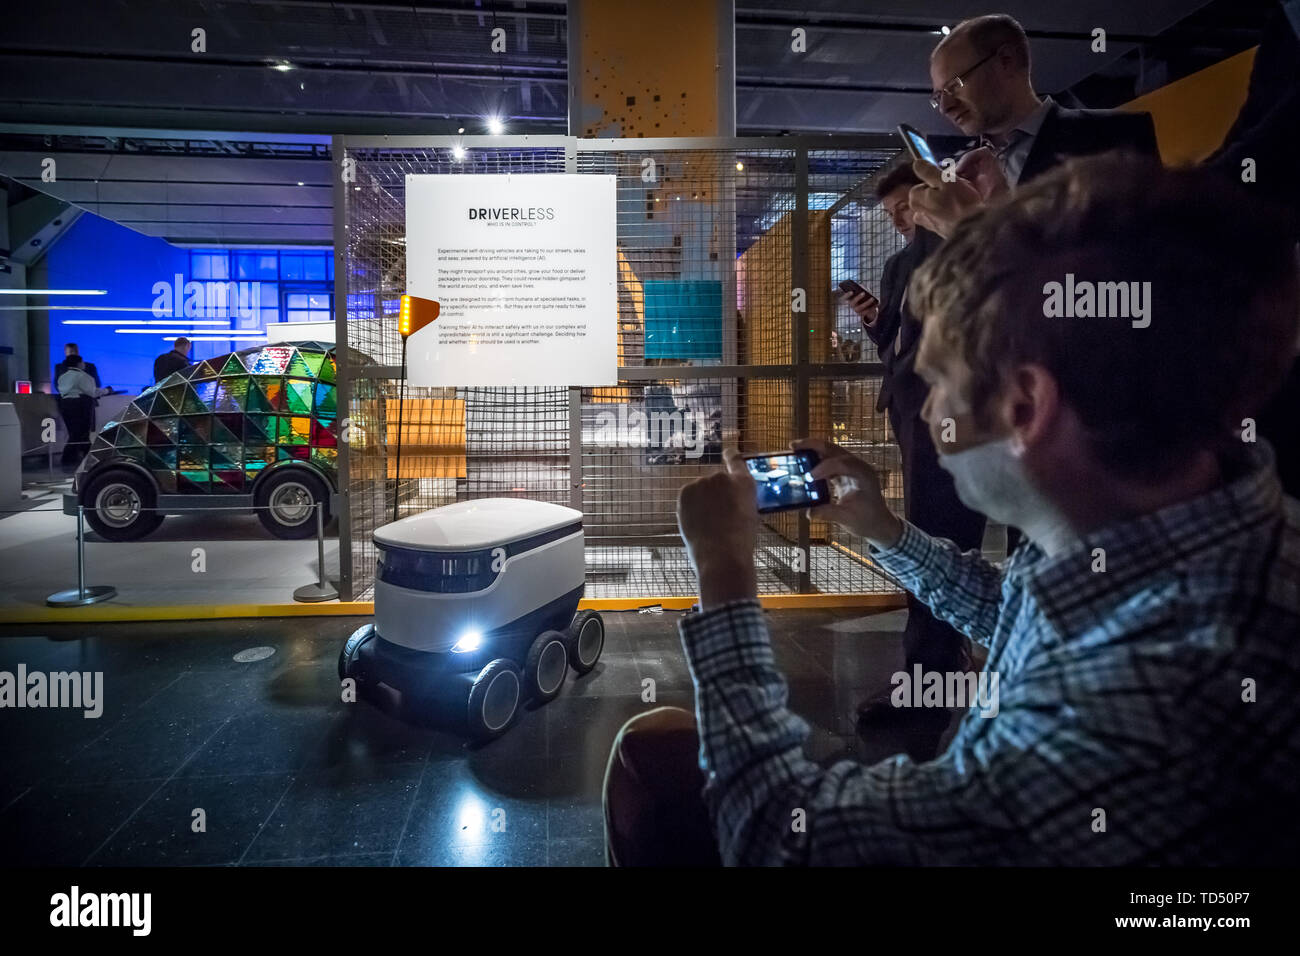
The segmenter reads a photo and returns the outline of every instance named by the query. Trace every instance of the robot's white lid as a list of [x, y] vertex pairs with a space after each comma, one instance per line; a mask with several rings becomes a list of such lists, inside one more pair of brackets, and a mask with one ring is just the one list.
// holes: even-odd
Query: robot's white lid
[[376, 529], [372, 535], [378, 545], [431, 551], [463, 551], [490, 548], [581, 522], [583, 513], [573, 509], [545, 502], [516, 498], [484, 498], [450, 504], [386, 524]]

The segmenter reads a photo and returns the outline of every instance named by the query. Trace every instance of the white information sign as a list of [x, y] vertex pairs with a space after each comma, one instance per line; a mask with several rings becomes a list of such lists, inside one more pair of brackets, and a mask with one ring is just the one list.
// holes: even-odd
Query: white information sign
[[407, 293], [440, 302], [440, 317], [408, 339], [408, 382], [423, 386], [592, 386], [617, 384], [617, 273], [615, 176], [568, 174], [468, 175], [407, 175], [406, 180]]

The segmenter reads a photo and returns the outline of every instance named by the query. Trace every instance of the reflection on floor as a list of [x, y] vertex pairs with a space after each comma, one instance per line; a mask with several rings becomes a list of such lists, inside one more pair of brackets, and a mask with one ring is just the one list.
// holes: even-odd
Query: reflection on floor
[[[654, 705], [642, 701], [643, 679], [653, 679], [658, 703], [692, 707], [692, 690], [675, 629], [678, 611], [658, 614], [606, 613], [607, 643], [601, 662], [589, 676], [570, 680], [556, 701], [522, 713], [506, 736], [482, 748], [470, 747], [454, 729], [416, 729], [393, 720], [368, 703], [342, 703], [335, 669], [339, 647], [362, 619], [326, 618], [68, 626], [0, 629], [0, 671], [103, 671], [103, 716], [88, 720], [80, 710], [0, 709], [0, 846], [5, 864], [98, 865], [600, 865], [603, 861], [601, 785], [611, 739], [624, 720]], [[790, 682], [792, 707], [814, 727], [808, 751], [818, 761], [853, 755], [873, 761], [904, 749], [900, 741], [877, 736], [868, 747], [854, 735], [853, 708], [865, 696], [885, 690], [898, 662], [898, 637], [905, 611], [863, 617], [858, 610], [771, 611], [777, 660]], [[257, 646], [275, 649], [270, 657], [239, 664], [234, 655]]]

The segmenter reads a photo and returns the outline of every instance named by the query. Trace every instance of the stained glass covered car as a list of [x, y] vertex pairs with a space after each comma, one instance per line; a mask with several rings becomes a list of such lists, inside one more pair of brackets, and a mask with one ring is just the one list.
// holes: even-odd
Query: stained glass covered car
[[254, 508], [263, 525], [278, 538], [301, 538], [315, 533], [314, 507], [321, 506], [328, 523], [337, 489], [337, 418], [335, 346], [327, 343], [304, 341], [268, 344], [201, 361], [176, 372], [141, 394], [117, 419], [103, 426], [74, 478], [73, 493], [64, 497], [64, 511], [74, 515], [79, 504], [85, 507], [86, 520], [101, 537], [115, 541], [134, 540], [153, 532], [171, 509], [188, 512], [199, 508]]

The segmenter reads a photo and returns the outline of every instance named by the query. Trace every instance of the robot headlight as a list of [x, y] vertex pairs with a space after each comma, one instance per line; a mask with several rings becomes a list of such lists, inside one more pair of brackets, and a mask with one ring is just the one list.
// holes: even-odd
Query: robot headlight
[[453, 653], [468, 653], [476, 650], [481, 646], [482, 640], [482, 634], [478, 631], [472, 630], [464, 633], [453, 646], [451, 649]]

